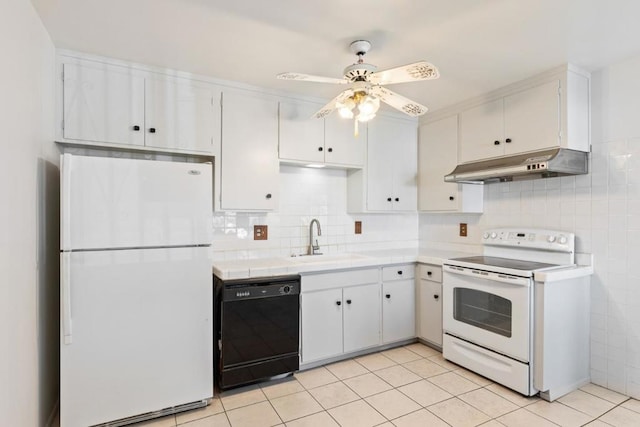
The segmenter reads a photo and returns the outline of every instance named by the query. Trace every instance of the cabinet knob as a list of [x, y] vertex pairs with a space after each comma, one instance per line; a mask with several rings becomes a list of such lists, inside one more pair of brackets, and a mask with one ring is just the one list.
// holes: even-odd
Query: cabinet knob
[[402, 272], [404, 271], [401, 270], [397, 271], [398, 276], [399, 275], [402, 275], [404, 273]]
[[449, 196], [449, 200], [452, 201], [456, 198], [453, 196]]
[[505, 140], [506, 143], [510, 143], [513, 141], [509, 138], [508, 138], [506, 139]]
[[433, 295], [434, 299], [438, 300], [439, 299], [439, 295], [435, 294]]
[[500, 145], [500, 141], [499, 140], [495, 140], [494, 143], [494, 145]]
[[399, 198], [396, 197], [395, 200], [397, 202], [399, 202]]
[[346, 303], [350, 305], [352, 302], [349, 298], [348, 300], [347, 298]]
[[323, 151], [323, 147], [318, 147], [318, 151], [322, 152]]
[[272, 198], [272, 194], [270, 193], [269, 193], [265, 195], [266, 199], [270, 199]]
[[391, 296], [390, 294], [386, 294], [385, 296], [388, 300], [389, 298], [390, 300]]
[[431, 276], [432, 274], [431, 270], [430, 272], [429, 270], [427, 273], [428, 276]]
[[388, 197], [390, 198], [387, 198], [387, 201], [390, 202], [392, 201], [392, 198]]
[[340, 301], [336, 301], [336, 305], [339, 306], [343, 303]]
[[328, 152], [332, 152], [333, 150], [330, 146], [328, 149]]
[[152, 128], [154, 127], [150, 128], [149, 127], [149, 132], [152, 133], [156, 133], [156, 128]]
[[132, 131], [138, 131], [140, 130], [140, 126], [138, 125], [134, 125], [132, 129], [134, 130]]

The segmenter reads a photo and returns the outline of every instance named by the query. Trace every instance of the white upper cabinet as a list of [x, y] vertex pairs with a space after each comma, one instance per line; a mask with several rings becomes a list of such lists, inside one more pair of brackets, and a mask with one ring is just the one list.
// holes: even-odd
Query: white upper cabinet
[[90, 61], [77, 61], [63, 64], [63, 83], [62, 87], [63, 119], [62, 139], [67, 140], [100, 144], [115, 144], [160, 149], [164, 151], [215, 153], [219, 143], [220, 121], [220, 90], [214, 86], [182, 79], [158, 75], [120, 66], [107, 65]]
[[[348, 167], [362, 167], [364, 160], [364, 144], [367, 136], [354, 137], [353, 121], [340, 118], [335, 114], [324, 119], [317, 119], [312, 117], [323, 105], [302, 101], [281, 101], [279, 109], [279, 157], [281, 161], [293, 163], [302, 163], [327, 164]], [[366, 136], [366, 126], [362, 126], [365, 134]]]
[[348, 179], [348, 211], [353, 212], [385, 212], [392, 211], [415, 212], [417, 205], [417, 127], [416, 122], [382, 116], [378, 116], [369, 123], [368, 130], [367, 161], [365, 167], [362, 171], [350, 171]]
[[421, 125], [419, 129], [419, 135], [418, 162], [419, 166], [418, 193], [418, 205], [420, 211], [447, 212], [461, 212], [478, 213], [483, 211], [483, 185], [450, 183], [444, 182], [444, 176], [450, 173], [457, 165], [458, 141], [458, 114]]
[[364, 165], [367, 139], [367, 124], [359, 123], [359, 134], [357, 137], [354, 132], [354, 119], [344, 119], [335, 112], [325, 118], [325, 159], [326, 163], [356, 167], [361, 167]]
[[559, 71], [548, 72], [485, 96], [489, 101], [462, 109], [460, 116], [459, 162], [461, 163], [557, 147], [567, 148], [582, 151], [590, 151], [589, 122], [589, 75], [568, 65]]
[[214, 152], [219, 148], [220, 112], [220, 91], [215, 89], [210, 85], [169, 78], [147, 78], [145, 88], [146, 99], [145, 120], [146, 127], [145, 145], [151, 147], [206, 152]]
[[223, 94], [222, 121], [222, 134], [221, 193], [220, 205], [223, 210], [258, 211], [266, 211], [275, 210], [278, 205], [279, 172], [278, 151], [278, 103], [275, 98], [250, 91], [236, 90], [225, 90]]
[[63, 64], [63, 138], [73, 140], [144, 146], [144, 78], [124, 68], [114, 67], [96, 63], [91, 65]]

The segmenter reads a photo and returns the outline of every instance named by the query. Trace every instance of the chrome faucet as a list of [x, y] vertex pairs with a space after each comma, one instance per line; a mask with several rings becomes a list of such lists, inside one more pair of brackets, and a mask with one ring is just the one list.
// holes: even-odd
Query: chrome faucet
[[315, 246], [313, 243], [313, 224], [316, 223], [317, 232], [317, 236], [321, 236], [321, 228], [318, 219], [314, 219], [311, 220], [309, 228], [309, 242], [308, 255], [320, 255], [323, 253], [317, 252], [320, 248], [317, 239], [315, 241]]

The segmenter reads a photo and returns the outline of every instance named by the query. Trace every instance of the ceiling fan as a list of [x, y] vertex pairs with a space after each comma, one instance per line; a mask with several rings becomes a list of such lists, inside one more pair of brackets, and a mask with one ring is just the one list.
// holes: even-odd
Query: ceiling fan
[[363, 62], [363, 57], [371, 49], [371, 42], [364, 40], [356, 40], [350, 44], [351, 51], [358, 56], [358, 62], [345, 68], [343, 78], [334, 78], [291, 72], [282, 73], [277, 75], [278, 79], [340, 84], [351, 84], [350, 88], [343, 91], [312, 116], [316, 118], [324, 118], [336, 109], [343, 118], [355, 118], [356, 136], [358, 122], [365, 122], [372, 119], [379, 108], [381, 101], [413, 117], [417, 117], [429, 111], [426, 107], [392, 91], [382, 86], [384, 85], [434, 79], [440, 78], [439, 72], [435, 66], [427, 62], [423, 61], [381, 71], [377, 71], [377, 67]]

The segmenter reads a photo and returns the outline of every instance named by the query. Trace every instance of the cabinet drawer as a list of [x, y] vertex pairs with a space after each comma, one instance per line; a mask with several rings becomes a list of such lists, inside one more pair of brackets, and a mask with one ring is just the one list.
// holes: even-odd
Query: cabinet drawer
[[420, 265], [420, 278], [423, 279], [441, 283], [442, 281], [442, 267], [440, 266], [432, 265], [428, 264]]
[[396, 280], [411, 279], [415, 277], [415, 265], [403, 265], [401, 266], [395, 266], [383, 267], [382, 272], [382, 278], [383, 282], [391, 281]]
[[304, 275], [301, 279], [301, 292], [307, 292], [326, 289], [347, 287], [375, 283], [379, 282], [379, 268], [371, 268], [365, 269], [317, 274]]

